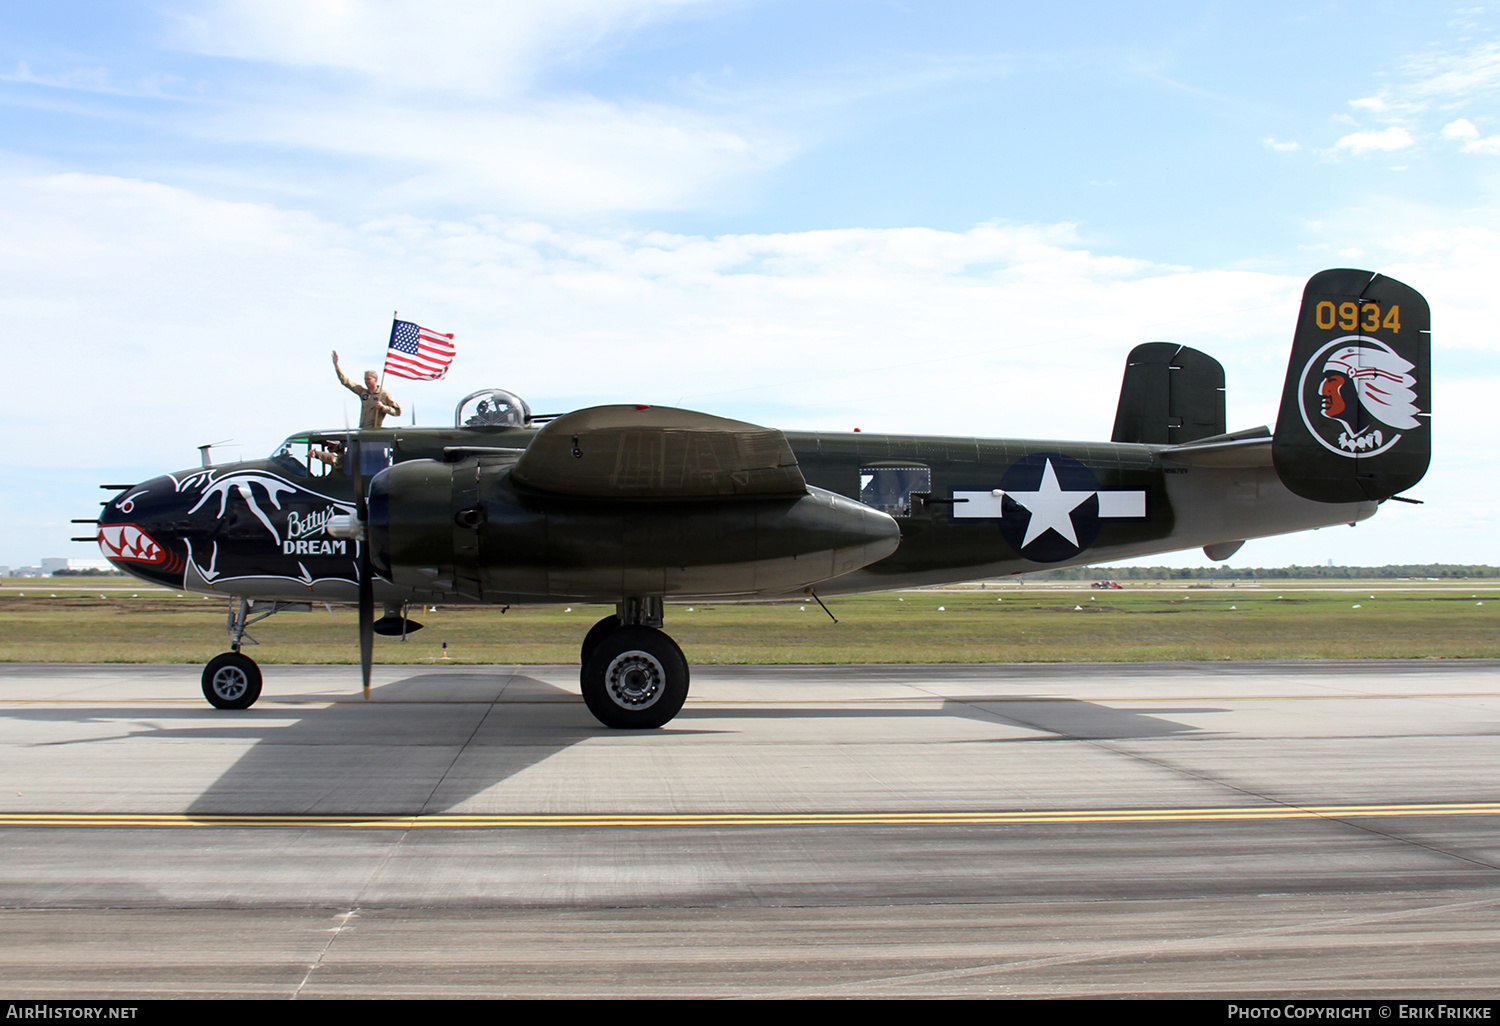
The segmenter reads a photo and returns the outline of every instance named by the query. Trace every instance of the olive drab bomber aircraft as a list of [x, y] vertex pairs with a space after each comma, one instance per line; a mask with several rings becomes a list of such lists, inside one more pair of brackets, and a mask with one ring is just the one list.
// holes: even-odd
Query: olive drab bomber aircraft
[[689, 664], [663, 627], [666, 602], [746, 601], [886, 590], [1026, 573], [1201, 547], [1214, 560], [1226, 559], [1248, 539], [1360, 521], [1423, 478], [1430, 458], [1429, 309], [1421, 294], [1400, 282], [1366, 271], [1342, 269], [1317, 273], [1305, 288], [1276, 425], [1226, 433], [1223, 367], [1201, 351], [1158, 341], [1130, 352], [1109, 443], [783, 431], [676, 408], [614, 404], [543, 418], [510, 392], [486, 389], [460, 402], [453, 428], [415, 427], [308, 432], [291, 436], [269, 459], [197, 467], [125, 487], [103, 505], [96, 540], [113, 566], [154, 584], [229, 598], [229, 650], [206, 664], [204, 695], [218, 709], [247, 709], [261, 694], [261, 671], [242, 651], [248, 625], [275, 613], [327, 603], [356, 604], [364, 688], [368, 697], [375, 634], [403, 635], [419, 628], [410, 607], [453, 604], [604, 603], [616, 608], [581, 639], [581, 686], [589, 710], [609, 728], [658, 728], [679, 713], [689, 692]]

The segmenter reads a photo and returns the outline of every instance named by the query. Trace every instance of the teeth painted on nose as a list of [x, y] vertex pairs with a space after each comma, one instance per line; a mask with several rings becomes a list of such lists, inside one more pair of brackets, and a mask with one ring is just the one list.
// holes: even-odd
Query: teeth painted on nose
[[101, 527], [98, 542], [109, 558], [120, 560], [146, 562], [156, 562], [161, 559], [164, 551], [148, 534], [134, 525], [125, 524], [121, 525], [108, 525]]

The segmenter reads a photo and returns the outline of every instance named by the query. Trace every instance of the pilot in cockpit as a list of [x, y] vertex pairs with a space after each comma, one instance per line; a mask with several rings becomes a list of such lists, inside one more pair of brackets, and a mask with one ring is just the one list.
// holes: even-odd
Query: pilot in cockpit
[[333, 441], [328, 443], [331, 448], [325, 449], [309, 449], [309, 458], [321, 461], [330, 468], [330, 473], [340, 471], [344, 468], [345, 443], [341, 441]]
[[482, 398], [476, 405], [474, 415], [464, 422], [465, 426], [473, 427], [509, 425], [514, 419], [510, 407], [497, 397]]

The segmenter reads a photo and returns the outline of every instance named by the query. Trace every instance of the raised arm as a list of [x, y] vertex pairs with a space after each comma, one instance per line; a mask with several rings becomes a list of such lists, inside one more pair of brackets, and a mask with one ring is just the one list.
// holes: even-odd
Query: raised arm
[[345, 387], [361, 398], [365, 398], [365, 392], [364, 388], [349, 380], [342, 371], [339, 365], [339, 360], [337, 352], [333, 350], [332, 355], [333, 364], [339, 381]]

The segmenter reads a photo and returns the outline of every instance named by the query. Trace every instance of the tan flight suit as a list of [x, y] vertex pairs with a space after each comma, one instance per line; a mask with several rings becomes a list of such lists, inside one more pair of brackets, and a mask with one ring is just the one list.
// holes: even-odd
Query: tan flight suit
[[341, 471], [344, 466], [344, 452], [336, 450], [310, 450], [309, 456], [324, 463], [330, 468], [324, 473], [331, 473]]
[[336, 365], [335, 367], [340, 383], [361, 398], [360, 428], [380, 428], [387, 414], [401, 415], [401, 408], [383, 388], [371, 390], [348, 379]]

